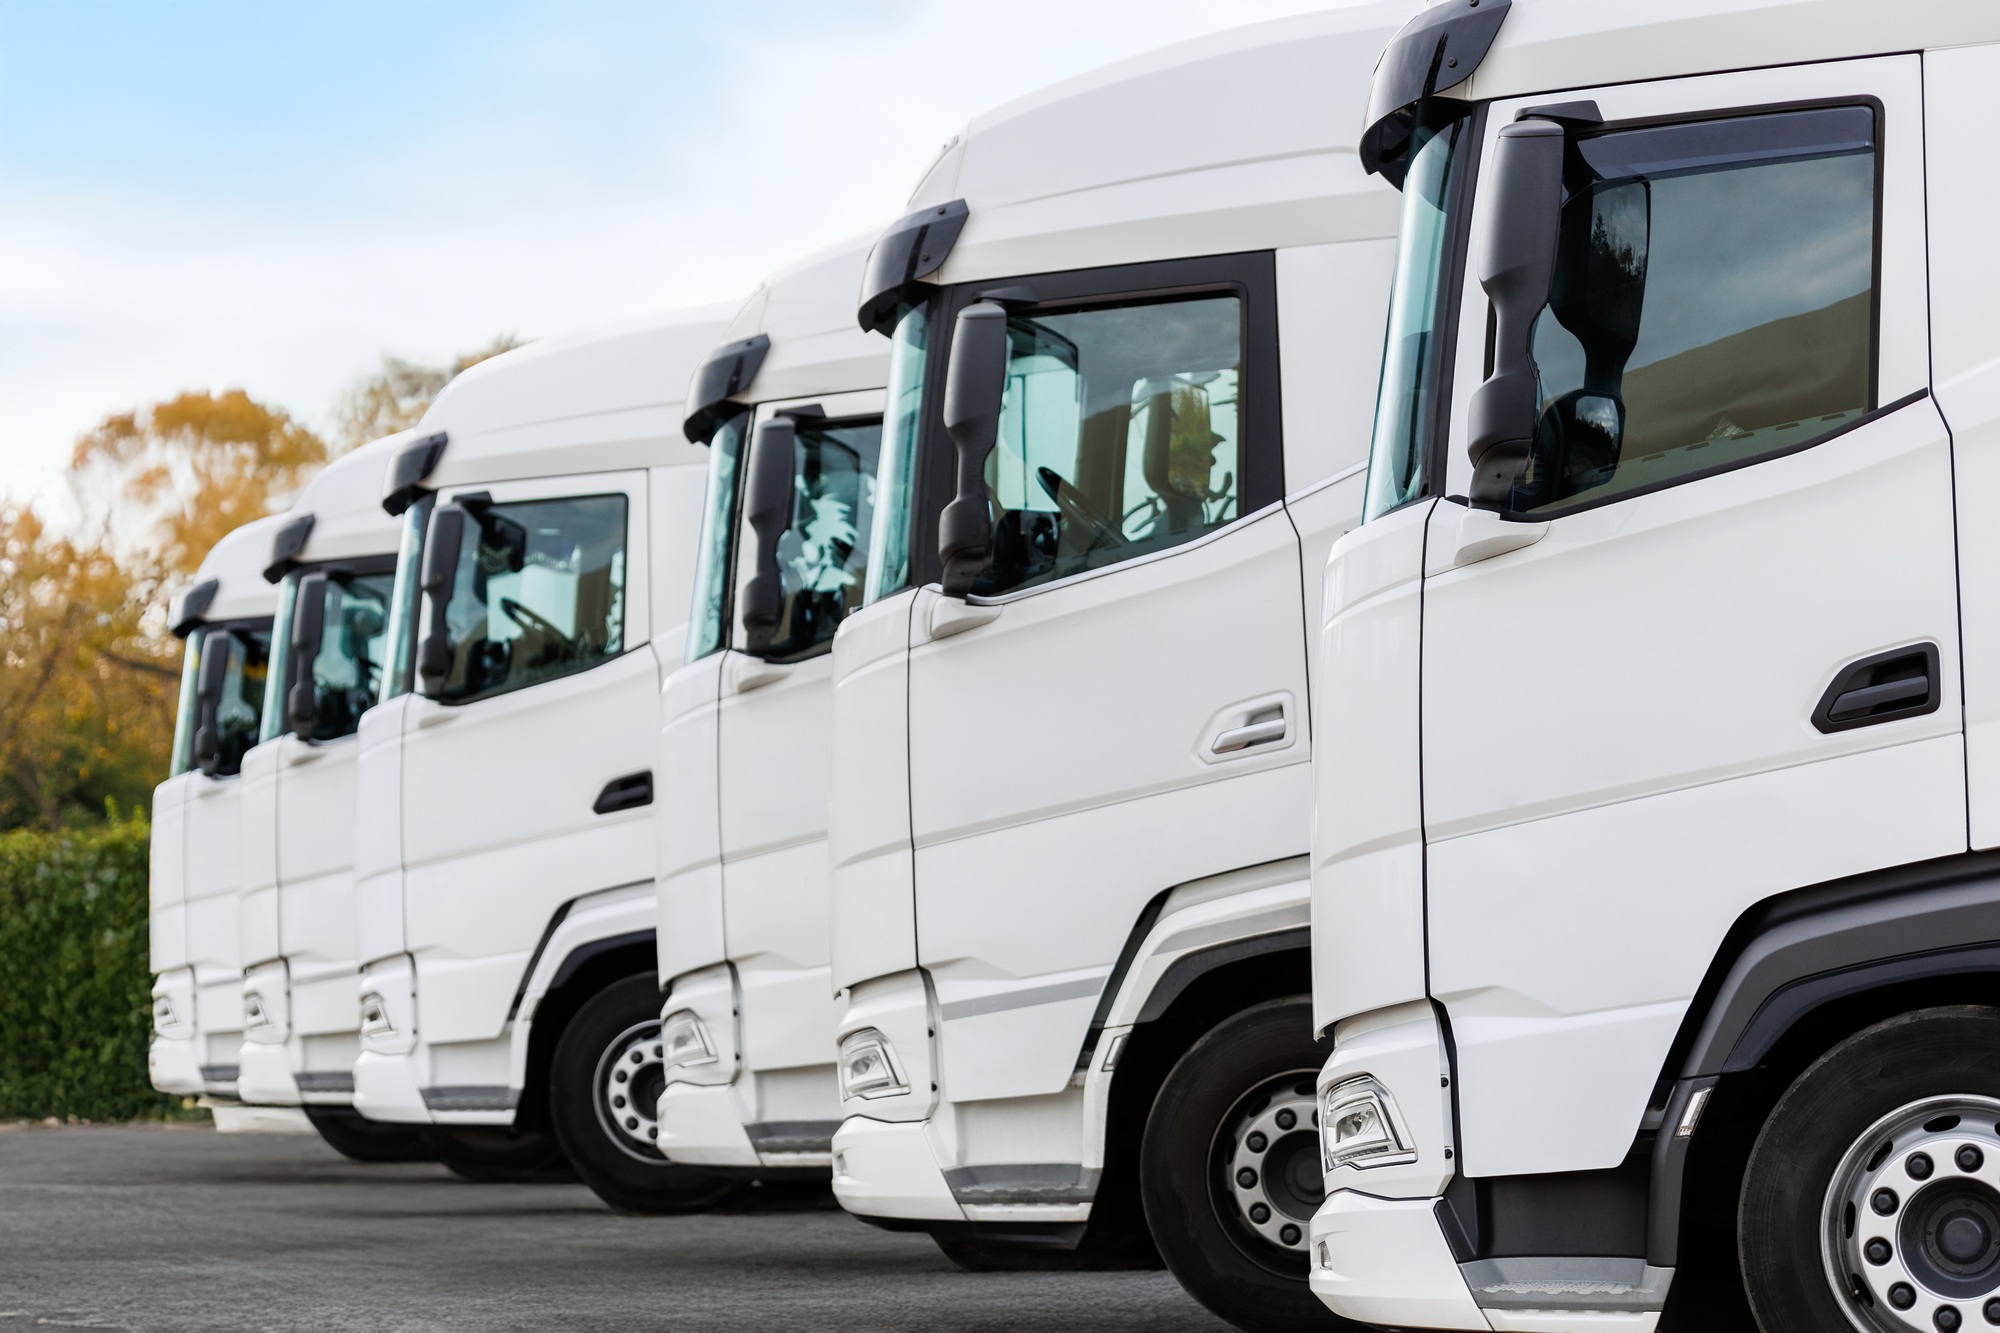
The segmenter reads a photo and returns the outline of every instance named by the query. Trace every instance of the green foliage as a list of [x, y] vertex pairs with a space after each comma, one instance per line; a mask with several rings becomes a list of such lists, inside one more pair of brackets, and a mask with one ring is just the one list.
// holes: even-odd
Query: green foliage
[[130, 818], [113, 817], [106, 825], [55, 832], [20, 830], [0, 833], [0, 1016], [0, 1119], [59, 1117], [104, 1121], [163, 1114], [169, 1102], [149, 1086], [146, 1058], [152, 1019], [148, 942], [148, 824], [136, 813]]

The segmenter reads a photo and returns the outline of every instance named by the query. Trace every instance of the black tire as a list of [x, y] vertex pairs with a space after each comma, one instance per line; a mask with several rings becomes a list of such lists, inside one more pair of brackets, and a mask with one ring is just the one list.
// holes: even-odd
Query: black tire
[[734, 1191], [739, 1181], [668, 1161], [653, 1147], [657, 1099], [661, 1087], [658, 1039], [660, 995], [654, 976], [640, 973], [613, 983], [585, 1002], [562, 1032], [551, 1066], [549, 1100], [554, 1132], [582, 1180], [615, 1210], [645, 1214], [679, 1213], [706, 1209]]
[[437, 1157], [425, 1141], [421, 1126], [369, 1121], [350, 1107], [306, 1104], [303, 1108], [307, 1117], [324, 1141], [342, 1155], [356, 1162], [383, 1163], [434, 1161]]
[[[1737, 1237], [1746, 1295], [1763, 1333], [1812, 1333], [1857, 1327], [1888, 1331], [1984, 1327], [1996, 1321], [1982, 1311], [2000, 1292], [2000, 1011], [1974, 1005], [1920, 1010], [1876, 1024], [1838, 1044], [1803, 1073], [1779, 1099], [1751, 1151], [1738, 1200]], [[1969, 1230], [1954, 1218], [1969, 1215], [1980, 1253], [1948, 1274], [1938, 1260]], [[1940, 1297], [1957, 1310], [1957, 1323], [1935, 1321]]]
[[[1310, 1290], [1307, 1227], [1322, 1185], [1318, 1154], [1315, 1082], [1324, 1057], [1314, 1041], [1309, 999], [1297, 997], [1266, 1002], [1232, 1016], [1204, 1035], [1170, 1070], [1149, 1114], [1141, 1148], [1140, 1185], [1148, 1226], [1169, 1270], [1201, 1304], [1239, 1328], [1258, 1333], [1361, 1328], [1332, 1314]], [[1254, 1223], [1228, 1173], [1255, 1136], [1267, 1146], [1257, 1149], [1256, 1197], [1267, 1212]], [[1254, 1127], [1283, 1112], [1262, 1135]]]
[[478, 1183], [575, 1183], [576, 1177], [556, 1140], [550, 1134], [495, 1126], [436, 1126], [425, 1129], [424, 1139], [439, 1161], [459, 1177]]

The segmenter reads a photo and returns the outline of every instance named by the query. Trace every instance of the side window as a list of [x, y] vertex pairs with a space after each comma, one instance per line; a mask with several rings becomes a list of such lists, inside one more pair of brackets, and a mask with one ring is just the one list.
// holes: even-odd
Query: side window
[[728, 612], [729, 556], [739, 503], [739, 464], [752, 413], [746, 408], [721, 421], [709, 439], [708, 473], [685, 660], [690, 663], [723, 649]]
[[[863, 603], [883, 432], [880, 420], [829, 423], [800, 421], [795, 436], [792, 515], [776, 545], [783, 600], [777, 627], [764, 658], [777, 662], [796, 661], [828, 650], [840, 620]], [[738, 536], [738, 549], [747, 557], [755, 548], [756, 538], [745, 523]]]
[[913, 520], [916, 502], [918, 441], [923, 411], [930, 338], [930, 305], [921, 303], [901, 314], [892, 336], [880, 465], [878, 470], [879, 496], [872, 518], [863, 597], [864, 605], [887, 597], [909, 586], [912, 575]]
[[311, 739], [325, 742], [355, 733], [362, 713], [375, 703], [382, 686], [393, 579], [390, 573], [360, 574], [332, 573], [327, 577], [321, 641], [311, 666], [316, 712]]
[[188, 635], [185, 641], [172, 744], [169, 775], [177, 776], [190, 770], [196, 721], [199, 668], [202, 645], [209, 635], [208, 629], [197, 626]]
[[234, 628], [225, 633], [211, 632], [205, 636], [201, 651], [210, 652], [225, 649], [229, 654], [222, 696], [216, 710], [216, 730], [219, 752], [217, 775], [239, 774], [243, 755], [258, 742], [269, 667], [271, 632], [265, 629]]
[[1612, 132], [1574, 140], [1566, 150], [1565, 194], [1552, 295], [1535, 328], [1534, 347], [1542, 406], [1535, 444], [1510, 506], [1519, 513], [1549, 512], [1618, 498], [1803, 447], [1874, 408], [1877, 175], [1875, 112], [1859, 106], [1782, 112]]
[[419, 588], [426, 531], [435, 496], [424, 494], [404, 512], [392, 592], [388, 612], [389, 619], [382, 657], [384, 665], [380, 701], [384, 702], [410, 692], [414, 685], [414, 667], [418, 620], [422, 599]]
[[1242, 302], [1236, 295], [1213, 295], [1140, 304], [1010, 316], [1007, 378], [998, 445], [989, 457], [986, 478], [994, 509], [994, 554], [972, 591], [989, 596], [1040, 584], [1183, 544], [1239, 517], [1242, 462], [1239, 399], [1244, 344]]
[[594, 666], [623, 652], [628, 498], [620, 494], [522, 502], [467, 504], [468, 516], [446, 620], [452, 661], [437, 699], [460, 702], [521, 688]]

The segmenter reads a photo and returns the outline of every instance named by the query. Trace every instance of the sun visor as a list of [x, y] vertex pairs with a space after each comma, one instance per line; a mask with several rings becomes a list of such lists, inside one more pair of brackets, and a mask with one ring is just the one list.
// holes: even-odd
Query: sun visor
[[185, 639], [200, 624], [219, 591], [219, 580], [212, 578], [195, 583], [176, 594], [170, 603], [168, 621], [169, 630], [175, 637]]
[[683, 430], [688, 442], [705, 444], [719, 422], [728, 413], [725, 405], [736, 395], [748, 391], [770, 347], [769, 335], [758, 335], [724, 344], [696, 369], [687, 396]]
[[409, 442], [401, 448], [387, 470], [381, 504], [387, 514], [399, 517], [425, 492], [424, 483], [437, 467], [448, 443], [448, 436], [444, 431]]
[[1511, 0], [1440, 0], [1406, 23], [1386, 47], [1375, 69], [1365, 124], [1359, 147], [1362, 166], [1400, 188], [1408, 166], [1408, 148], [1421, 102], [1437, 94], [1458, 86], [1470, 77], [1487, 54], [1511, 5]]
[[268, 583], [277, 584], [294, 567], [309, 538], [315, 522], [315, 515], [308, 513], [295, 517], [278, 528], [271, 539], [267, 562], [263, 570], [263, 576]]
[[875, 243], [866, 261], [858, 311], [859, 326], [866, 332], [890, 332], [897, 308], [911, 296], [910, 287], [935, 273], [944, 263], [964, 227], [969, 210], [963, 199], [915, 211], [889, 227]]

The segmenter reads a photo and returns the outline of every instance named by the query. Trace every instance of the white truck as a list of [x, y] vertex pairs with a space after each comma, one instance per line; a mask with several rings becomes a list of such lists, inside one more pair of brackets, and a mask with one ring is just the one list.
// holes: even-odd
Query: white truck
[[223, 537], [205, 557], [192, 583], [172, 598], [168, 629], [186, 642], [169, 775], [153, 792], [149, 859], [150, 966], [156, 975], [153, 991], [154, 1031], [148, 1058], [151, 1083], [162, 1092], [232, 1101], [236, 1096], [242, 1024], [241, 969], [236, 901], [239, 878], [240, 769], [244, 753], [257, 742], [276, 594], [261, 576], [271, 536], [281, 520], [274, 516], [251, 522]]
[[1443, 0], [1398, 35], [1379, 65], [1361, 147], [1368, 166], [1401, 186], [1405, 203], [1363, 525], [1337, 544], [1326, 572], [1315, 709], [1314, 999], [1334, 1047], [1319, 1078], [1326, 1200], [1312, 1223], [1313, 1286], [1339, 1314], [1401, 1328], [1651, 1330], [1680, 1280], [1737, 1281], [1765, 1333], [1924, 1333], [2000, 1325], [2000, 538], [1977, 514], [2000, 470], [2000, 272], [1992, 258], [1991, 90], [2000, 82], [2000, 7], [1974, 2], [1823, 0]]
[[685, 664], [663, 688], [659, 889], [660, 976], [668, 988], [661, 1020], [666, 1086], [657, 1099], [660, 1148], [670, 1159], [737, 1174], [826, 1176], [841, 1105], [833, 1065], [838, 1006], [830, 976], [826, 832], [832, 641], [842, 618], [861, 603], [881, 437], [888, 344], [856, 328], [853, 308], [867, 245], [857, 238], [782, 269], [752, 296], [688, 393], [686, 434], [709, 452], [708, 484]]
[[892, 338], [880, 481], [863, 606], [840, 625], [833, 650], [832, 979], [847, 1001], [838, 1025], [843, 1122], [833, 1140], [833, 1189], [849, 1211], [889, 1226], [925, 1229], [969, 1266], [1165, 1262], [1203, 1304], [1250, 1329], [1327, 1323], [1307, 1284], [1306, 1227], [1320, 1201], [1307, 933], [1312, 788], [1306, 739], [1309, 622], [1327, 549], [1360, 515], [1374, 372], [1394, 250], [1395, 194], [1360, 170], [1353, 139], [1375, 57], [1412, 5], [1343, 10], [1223, 32], [1082, 76], [981, 117], [939, 159], [870, 258], [859, 318]]
[[612, 1088], [659, 1076], [654, 793], [661, 674], [680, 663], [705, 472], [703, 455], [680, 437], [682, 390], [737, 306], [703, 308], [516, 350], [467, 370], [442, 392], [388, 477], [384, 505], [405, 519], [390, 633], [412, 632], [409, 675], [392, 649], [390, 697], [360, 720], [355, 848], [361, 1050], [354, 1067], [356, 1109], [372, 1120], [430, 1126], [439, 1158], [466, 1175], [509, 1176], [546, 1170], [563, 1158], [610, 1204], [639, 1211], [693, 1207], [729, 1188], [727, 1180], [666, 1162], [654, 1147], [653, 1099], [641, 1100], [642, 1116], [614, 1115]]
[[405, 1160], [429, 1155], [415, 1128], [369, 1122], [352, 1110], [353, 1064], [359, 1052], [353, 874], [357, 728], [382, 693], [400, 526], [380, 507], [386, 468], [417, 436], [408, 431], [367, 444], [334, 460], [308, 483], [273, 533], [263, 577], [280, 585], [259, 740], [242, 758], [239, 926], [244, 1020], [237, 1093], [245, 1104], [299, 1107], [331, 1145], [358, 1160]]

